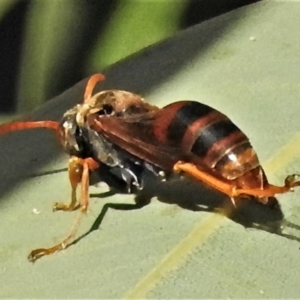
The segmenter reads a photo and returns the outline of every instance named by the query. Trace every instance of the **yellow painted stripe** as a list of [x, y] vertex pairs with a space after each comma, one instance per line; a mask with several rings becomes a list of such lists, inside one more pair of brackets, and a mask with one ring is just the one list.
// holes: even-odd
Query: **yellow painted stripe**
[[263, 163], [263, 167], [266, 172], [266, 173], [273, 174], [279, 171], [292, 162], [296, 159], [299, 158], [300, 161], [300, 133], [293, 138], [284, 146], [270, 159], [264, 164]]
[[212, 214], [203, 221], [199, 222], [187, 236], [177, 244], [177, 246], [172, 250], [163, 258], [161, 262], [156, 265], [156, 267], [149, 272], [132, 290], [128, 292], [124, 299], [141, 299], [145, 297], [149, 291], [151, 291], [160, 280], [164, 277], [172, 270], [176, 268], [180, 267], [181, 264], [185, 262], [187, 256], [191, 252], [208, 238], [217, 227], [221, 224], [221, 220], [224, 219], [224, 216], [217, 214]]
[[[203, 221], [199, 222], [189, 234], [182, 240], [178, 243], [176, 247], [167, 254], [145, 277], [140, 280], [136, 286], [125, 295], [124, 299], [143, 299], [151, 291], [162, 278], [166, 277], [169, 272], [179, 267], [183, 264], [190, 253], [197, 247], [205, 242], [214, 231], [216, 229], [220, 226], [221, 222], [224, 218], [224, 216], [216, 214], [212, 214]], [[292, 162], [295, 158], [300, 157], [300, 135], [297, 135], [281, 149], [269, 160], [263, 165], [266, 172], [269, 173], [274, 173], [280, 171], [285, 166]]]

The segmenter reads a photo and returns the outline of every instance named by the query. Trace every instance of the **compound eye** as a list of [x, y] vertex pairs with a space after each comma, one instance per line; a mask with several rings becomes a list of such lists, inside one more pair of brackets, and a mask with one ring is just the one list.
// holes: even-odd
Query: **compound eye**
[[80, 150], [76, 139], [78, 137], [77, 136], [81, 135], [80, 129], [76, 124], [76, 122], [74, 122], [74, 116], [66, 116], [68, 117], [64, 118], [60, 124], [58, 132], [60, 141], [64, 147], [69, 153], [73, 149], [78, 152]]
[[106, 115], [104, 116], [112, 115], [114, 114], [114, 110], [112, 105], [106, 104], [104, 105], [103, 105], [102, 109], [98, 111], [98, 115]]

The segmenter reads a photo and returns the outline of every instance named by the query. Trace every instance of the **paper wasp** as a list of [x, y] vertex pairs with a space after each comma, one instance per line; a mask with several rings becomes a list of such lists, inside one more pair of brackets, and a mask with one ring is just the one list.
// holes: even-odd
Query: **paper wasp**
[[[269, 184], [257, 156], [246, 135], [225, 115], [213, 108], [195, 101], [178, 101], [161, 108], [147, 103], [140, 96], [130, 92], [118, 90], [105, 90], [93, 95], [94, 86], [100, 81], [104, 80], [104, 75], [96, 74], [90, 77], [85, 91], [83, 103], [75, 106], [63, 115], [61, 122], [46, 121], [32, 122], [17, 122], [0, 125], [0, 134], [18, 130], [43, 127], [55, 130], [64, 149], [70, 156], [68, 170], [72, 191], [70, 204], [55, 203], [54, 210], [71, 210], [80, 209], [79, 217], [75, 227], [67, 238], [57, 245], [51, 248], [33, 250], [29, 256], [31, 262], [41, 257], [63, 249], [74, 242], [79, 220], [88, 207], [89, 199], [89, 178], [92, 171], [96, 172], [103, 166], [120, 171], [122, 181], [126, 183], [129, 192], [133, 187], [143, 188], [142, 172], [146, 169], [162, 179], [166, 180], [171, 172], [181, 172], [189, 175], [199, 180], [210, 187], [228, 195], [234, 204], [241, 197], [248, 197], [269, 206], [269, 198], [276, 194], [285, 193], [300, 185], [296, 175], [287, 176], [284, 186], [277, 186]], [[78, 184], [82, 186], [79, 200], [75, 197]]]

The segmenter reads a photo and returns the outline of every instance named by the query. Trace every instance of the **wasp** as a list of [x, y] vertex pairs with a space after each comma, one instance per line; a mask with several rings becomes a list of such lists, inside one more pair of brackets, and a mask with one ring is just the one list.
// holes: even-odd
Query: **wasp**
[[[31, 262], [41, 257], [64, 249], [75, 241], [76, 233], [81, 217], [87, 210], [89, 202], [89, 189], [91, 172], [95, 172], [104, 167], [118, 170], [122, 180], [126, 185], [128, 192], [131, 192], [133, 187], [143, 189], [143, 171], [147, 170], [163, 180], [167, 180], [169, 174], [179, 172], [193, 177], [210, 187], [228, 196], [231, 200], [234, 206], [239, 198], [251, 198], [265, 205], [270, 205], [269, 199], [275, 195], [285, 193], [300, 185], [296, 175], [291, 175], [286, 178], [283, 186], [276, 186], [269, 183], [255, 151], [246, 135], [225, 115], [210, 106], [194, 101], [177, 101], [162, 108], [146, 103], [141, 96], [127, 91], [117, 90], [104, 90], [93, 95], [93, 91], [97, 83], [105, 79], [103, 74], [95, 74], [89, 78], [84, 95], [83, 103], [77, 105], [65, 113], [60, 122], [49, 121], [19, 122], [8, 123], [0, 126], [0, 134], [26, 129], [39, 128], [46, 128], [54, 130], [57, 134], [60, 142], [66, 153], [70, 155], [68, 171], [71, 188], [71, 200], [69, 204], [55, 203], [54, 210], [70, 211], [79, 209], [80, 213], [70, 234], [60, 243], [50, 248], [41, 248], [32, 251], [28, 257]], [[77, 198], [77, 189], [80, 184], [81, 188], [80, 198]]]

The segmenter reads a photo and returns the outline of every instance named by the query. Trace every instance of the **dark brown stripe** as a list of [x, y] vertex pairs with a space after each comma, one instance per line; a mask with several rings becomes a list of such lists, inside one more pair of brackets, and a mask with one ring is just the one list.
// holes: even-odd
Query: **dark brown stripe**
[[181, 143], [183, 139], [186, 132], [191, 124], [192, 124], [200, 118], [204, 117], [213, 111], [214, 109], [206, 105], [199, 103], [200, 102], [189, 101], [177, 111], [177, 114], [175, 115], [168, 128], [167, 136], [170, 141], [178, 143]]
[[205, 157], [210, 149], [217, 143], [223, 139], [229, 136], [235, 132], [240, 132], [240, 129], [228, 119], [225, 119], [204, 128], [200, 129], [199, 134], [199, 136], [195, 142], [193, 146], [191, 152], [200, 157]]
[[244, 133], [240, 131], [235, 131], [227, 137], [224, 138], [215, 143], [209, 150], [204, 158], [204, 161], [206, 165], [212, 168], [214, 168], [217, 163], [225, 156], [233, 150], [231, 149], [233, 149], [239, 145], [244, 143], [248, 143], [248, 140]]
[[197, 119], [194, 123], [190, 125], [185, 133], [183, 138], [182, 141], [182, 145], [181, 145], [184, 152], [187, 153], [191, 152], [192, 146], [193, 146], [196, 139], [198, 138], [199, 134], [199, 130], [222, 120], [227, 119], [227, 117], [223, 114], [216, 110], [213, 110], [213, 111], [206, 115], [201, 118]]

